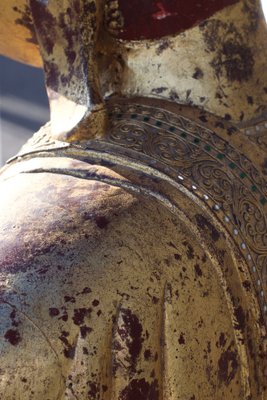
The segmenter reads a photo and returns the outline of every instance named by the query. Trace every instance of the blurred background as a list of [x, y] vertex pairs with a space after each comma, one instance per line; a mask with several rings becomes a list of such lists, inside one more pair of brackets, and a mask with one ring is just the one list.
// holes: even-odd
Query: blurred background
[[[49, 120], [49, 113], [48, 102], [44, 85], [43, 70], [34, 68], [21, 64], [0, 56], [0, 167], [6, 162], [6, 160], [16, 154], [21, 147], [32, 134], [40, 128], [40, 126]], [[262, 4], [265, 15], [267, 15], [267, 0], [262, 0]]]
[[0, 57], [0, 167], [11, 157], [16, 154], [21, 147], [32, 134], [39, 129], [39, 127], [49, 120], [49, 113], [48, 102], [44, 82], [43, 72], [41, 69], [33, 68], [23, 64], [15, 62], [4, 57]]

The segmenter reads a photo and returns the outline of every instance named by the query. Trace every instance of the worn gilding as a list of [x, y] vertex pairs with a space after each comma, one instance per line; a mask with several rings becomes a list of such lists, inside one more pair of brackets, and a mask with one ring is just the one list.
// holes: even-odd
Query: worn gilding
[[[32, 0], [29, 5], [43, 59], [51, 107], [51, 121], [37, 133], [1, 171], [0, 221], [1, 231], [0, 251], [1, 307], [0, 317], [1, 345], [0, 393], [5, 400], [86, 400], [200, 400], [204, 399], [261, 400], [266, 398], [267, 255], [266, 116], [266, 81], [264, 63], [266, 28], [257, 2], [241, 1], [213, 13], [208, 9], [205, 22], [192, 18], [190, 28], [183, 33], [181, 25], [175, 35], [133, 41], [120, 37], [127, 29], [127, 19], [123, 17], [123, 2], [61, 2], [41, 2]], [[165, 18], [168, 18], [168, 2], [164, 1]], [[147, 7], [154, 12], [154, 2], [148, 2]], [[138, 32], [143, 36], [142, 26], [137, 23]]]

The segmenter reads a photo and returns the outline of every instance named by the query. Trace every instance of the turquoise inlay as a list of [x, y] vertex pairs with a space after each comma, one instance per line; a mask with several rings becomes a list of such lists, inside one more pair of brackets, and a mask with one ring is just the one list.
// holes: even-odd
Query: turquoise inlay
[[146, 115], [143, 119], [144, 122], [148, 122], [150, 119], [151, 118], [147, 116]]
[[252, 191], [255, 192], [257, 191], [257, 187], [254, 185], [252, 185], [251, 188]]
[[231, 169], [235, 169], [236, 168], [236, 164], [232, 162], [229, 164], [229, 166]]
[[240, 173], [240, 178], [244, 179], [246, 176], [247, 175], [243, 172]]
[[161, 126], [162, 124], [162, 122], [160, 121], [156, 121], [156, 126]]
[[263, 196], [260, 200], [261, 204], [264, 205], [267, 203], [267, 199], [264, 197]]
[[175, 132], [176, 128], [172, 126], [169, 128], [170, 133], [171, 132]]
[[186, 132], [182, 132], [180, 136], [184, 138], [188, 137], [187, 136], [187, 133]]
[[133, 119], [137, 118], [137, 114], [131, 114], [131, 118]]
[[200, 144], [200, 139], [199, 138], [195, 138], [194, 141], [194, 143], [198, 144], [199, 142]]
[[222, 153], [218, 153], [217, 156], [218, 159], [221, 160], [226, 156]]
[[206, 151], [211, 151], [211, 146], [209, 145], [205, 145], [204, 148]]

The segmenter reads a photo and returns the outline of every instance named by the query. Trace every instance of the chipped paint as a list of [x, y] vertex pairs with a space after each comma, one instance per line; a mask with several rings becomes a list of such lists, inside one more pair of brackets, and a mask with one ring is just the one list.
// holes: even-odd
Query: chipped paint
[[[52, 111], [52, 121], [32, 139], [1, 173], [0, 224], [1, 228], [0, 257], [1, 359], [0, 394], [11, 400], [19, 396], [23, 400], [59, 400], [63, 399], [96, 400], [151, 400], [202, 399], [261, 400], [266, 397], [266, 236], [266, 154], [239, 129], [239, 124], [256, 124], [255, 131], [263, 125], [266, 102], [265, 47], [262, 41], [266, 29], [256, 2], [251, 1], [227, 2], [228, 7], [221, 9], [222, 4], [191, 16], [187, 30], [180, 24], [165, 37], [163, 26], [178, 17], [177, 4], [147, 1], [151, 18], [160, 27], [154, 40], [121, 40], [118, 35], [131, 28], [121, 5], [131, 8], [129, 2], [109, 1], [105, 4], [95, 1], [53, 2], [30, 1], [31, 14], [20, 1], [16, 9], [0, 6], [14, 21], [16, 30], [29, 39], [33, 21], [43, 58]], [[73, 107], [82, 106], [81, 113], [63, 128], [62, 115], [72, 117]], [[109, 129], [93, 116], [100, 109], [109, 120]], [[59, 124], [59, 135], [55, 134], [55, 119]], [[136, 19], [139, 35], [145, 35]], [[26, 40], [27, 46], [34, 46], [33, 40]], [[182, 7], [193, 7], [191, 0]]]

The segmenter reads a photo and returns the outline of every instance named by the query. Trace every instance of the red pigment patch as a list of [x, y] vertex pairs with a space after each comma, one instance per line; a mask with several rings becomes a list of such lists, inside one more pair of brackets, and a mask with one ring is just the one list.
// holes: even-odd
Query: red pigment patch
[[18, 344], [22, 339], [19, 332], [15, 329], [9, 329], [5, 334], [4, 336], [6, 340], [8, 340], [10, 344], [14, 346], [18, 345]]
[[159, 381], [155, 380], [150, 383], [149, 383], [144, 379], [136, 380], [138, 379], [132, 379], [134, 380], [130, 381], [129, 385], [123, 389], [121, 393], [120, 392], [119, 400], [158, 400], [159, 398], [159, 391], [158, 382]]
[[230, 383], [235, 377], [239, 366], [237, 352], [235, 351], [231, 351], [229, 347], [224, 353], [222, 353], [220, 358], [218, 362], [218, 379], [220, 383], [224, 383], [227, 387]]
[[[198, 23], [208, 18], [218, 11], [237, 2], [237, 0], [223, 0], [219, 1], [213, 0], [189, 0], [185, 1], [169, 0], [118, 0], [119, 8], [122, 18], [122, 26], [116, 31], [118, 38], [129, 40], [152, 39], [159, 38], [163, 36], [175, 34], [186, 30], [192, 27]], [[107, 16], [107, 25], [112, 24], [112, 16], [116, 14], [111, 6]], [[114, 28], [111, 30], [114, 32]], [[111, 2], [108, 0], [107, 3]]]
[[91, 308], [77, 308], [79, 309], [74, 309], [74, 314], [73, 318], [72, 318], [75, 325], [82, 325], [84, 322], [85, 317], [89, 316], [92, 310]]

